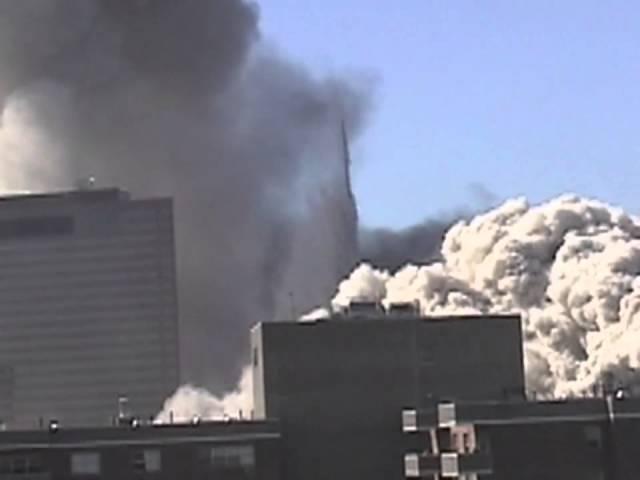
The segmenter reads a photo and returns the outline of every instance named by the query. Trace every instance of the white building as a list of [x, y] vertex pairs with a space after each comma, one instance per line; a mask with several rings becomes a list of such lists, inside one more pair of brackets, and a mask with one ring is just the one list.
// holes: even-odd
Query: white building
[[131, 200], [127, 193], [117, 189], [101, 190], [90, 189], [62, 193], [0, 197], [0, 418], [9, 428], [30, 427], [56, 419], [63, 425], [107, 424], [117, 412], [119, 396], [126, 396], [131, 410], [141, 416], [153, 416], [178, 383], [178, 331], [172, 203], [170, 199]]

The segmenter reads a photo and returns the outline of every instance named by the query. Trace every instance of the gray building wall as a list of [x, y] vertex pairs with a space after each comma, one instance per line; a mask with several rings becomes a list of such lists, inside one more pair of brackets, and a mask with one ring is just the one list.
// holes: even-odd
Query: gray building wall
[[397, 480], [404, 478], [403, 460], [407, 437], [402, 435], [401, 410], [408, 406], [430, 402], [433, 398], [496, 399], [511, 396], [524, 397], [524, 381], [520, 317], [447, 318], [443, 319], [381, 317], [366, 319], [344, 319], [304, 323], [267, 323], [259, 325], [252, 332], [255, 414], [257, 418], [280, 418], [283, 428], [287, 478], [327, 479], [358, 478]]
[[0, 398], [0, 417], [11, 427], [34, 427], [40, 420], [57, 419], [64, 425], [106, 424], [117, 411], [118, 395], [128, 396], [131, 410], [145, 416], [156, 414], [166, 396], [178, 385], [177, 310], [172, 205], [169, 199], [132, 200], [120, 190], [91, 190], [58, 194], [0, 198]]
[[515, 478], [523, 480], [537, 480], [543, 478], [551, 480], [608, 480], [606, 451], [604, 447], [606, 426], [605, 421], [559, 421], [551, 423], [535, 423], [523, 425], [506, 425], [482, 427], [478, 428], [481, 441], [488, 441], [493, 467], [493, 473], [485, 478], [499, 480], [510, 480]]

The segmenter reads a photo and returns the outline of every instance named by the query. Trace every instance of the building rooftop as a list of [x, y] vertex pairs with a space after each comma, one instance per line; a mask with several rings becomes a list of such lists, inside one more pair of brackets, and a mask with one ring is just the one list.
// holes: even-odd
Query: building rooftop
[[124, 190], [117, 188], [89, 188], [85, 189], [81, 189], [65, 191], [40, 193], [23, 193], [0, 196], [0, 205], [16, 202], [24, 202], [26, 201], [33, 202], [70, 201], [76, 202], [81, 201], [93, 202], [96, 201], [105, 201], [126, 200], [130, 198], [130, 194]]
[[640, 398], [610, 399], [599, 397], [546, 401], [461, 402], [447, 402], [416, 410], [408, 409], [403, 412], [403, 430], [408, 431], [419, 431], [437, 427], [444, 427], [459, 424], [490, 425], [543, 423], [550, 422], [569, 422], [602, 421], [609, 419], [640, 418]]
[[258, 421], [233, 421], [200, 422], [196, 424], [175, 424], [127, 426], [117, 426], [102, 428], [50, 428], [38, 430], [0, 432], [0, 451], [25, 449], [29, 450], [51, 448], [100, 447], [123, 445], [149, 445], [208, 442], [206, 443], [266, 440], [280, 438], [280, 430], [278, 422], [270, 420]]
[[270, 329], [283, 328], [327, 325], [327, 324], [336, 325], [353, 323], [358, 324], [365, 322], [373, 322], [381, 324], [402, 321], [413, 321], [435, 323], [476, 321], [492, 322], [497, 321], [520, 322], [521, 318], [519, 314], [471, 314], [449, 315], [423, 315], [417, 312], [413, 313], [400, 312], [391, 309], [387, 310], [380, 310], [349, 312], [336, 312], [331, 316], [326, 318], [312, 319], [299, 321], [297, 320], [291, 320], [271, 322], [261, 322], [252, 327], [255, 329], [263, 325]]

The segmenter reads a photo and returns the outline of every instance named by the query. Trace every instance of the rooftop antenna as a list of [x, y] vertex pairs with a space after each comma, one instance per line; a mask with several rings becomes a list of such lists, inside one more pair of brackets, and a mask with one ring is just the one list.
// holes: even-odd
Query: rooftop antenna
[[352, 161], [351, 157], [348, 133], [344, 116], [341, 116], [340, 123], [341, 144], [342, 148], [343, 163], [345, 187], [347, 191], [347, 194], [352, 201], [353, 199], [353, 195], [351, 179], [351, 165]]
[[295, 320], [295, 310], [294, 295], [292, 291], [290, 291], [289, 294], [290, 308], [291, 320]]
[[95, 188], [96, 181], [95, 177], [91, 176], [87, 177], [86, 177], [78, 179], [75, 184], [76, 189], [82, 191], [91, 190]]

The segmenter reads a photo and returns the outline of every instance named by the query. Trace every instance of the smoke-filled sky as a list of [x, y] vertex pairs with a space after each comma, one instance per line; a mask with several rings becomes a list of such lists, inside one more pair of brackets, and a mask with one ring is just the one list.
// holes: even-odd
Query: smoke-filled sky
[[503, 200], [522, 194], [536, 203], [568, 191], [613, 202], [635, 212], [640, 208], [635, 186], [640, 175], [640, 145], [638, 133], [640, 102], [640, 3], [631, 1], [564, 0], [560, 1], [459, 0], [454, 2], [442, 1], [405, 0], [377, 9], [368, 0], [301, 2], [294, 0], [263, 0], [263, 30], [290, 54], [318, 71], [341, 70], [357, 65], [369, 66], [378, 78], [375, 116], [356, 150], [355, 186], [361, 216], [365, 224], [390, 227], [409, 226], [440, 211], [474, 205], [467, 191], [469, 183], [480, 183]]
[[367, 121], [371, 90], [367, 82], [351, 75], [311, 76], [303, 67], [278, 54], [261, 39], [258, 8], [243, 0], [10, 0], [0, 2], [0, 187], [4, 190], [33, 191], [70, 188], [82, 177], [95, 176], [98, 186], [121, 186], [136, 196], [169, 196], [174, 197], [183, 381], [221, 391], [236, 383], [245, 359], [249, 326], [304, 310], [331, 294], [335, 282], [354, 264], [357, 250], [357, 212], [345, 172], [343, 126], [354, 139]]
[[[588, 384], [601, 366], [603, 338], [589, 333], [612, 322], [613, 311], [634, 317], [636, 224], [600, 205], [560, 201], [536, 210], [516, 202], [450, 232], [441, 251], [443, 235], [460, 215], [438, 213], [461, 210], [467, 218], [488, 206], [477, 189], [496, 199], [523, 193], [535, 201], [567, 190], [603, 197], [636, 210], [637, 111], [640, 105], [637, 6], [586, 2], [574, 3], [447, 2], [408, 1], [386, 9], [373, 9], [367, 1], [310, 3], [279, 0], [261, 1], [262, 11], [245, 0], [0, 0], [0, 187], [4, 190], [62, 189], [91, 174], [101, 186], [121, 185], [138, 196], [167, 195], [175, 197], [181, 323], [183, 380], [221, 393], [236, 382], [245, 360], [248, 327], [259, 321], [290, 317], [329, 300], [341, 278], [361, 259], [395, 271], [406, 263], [442, 262], [416, 274], [456, 292], [451, 305], [474, 309], [540, 308], [544, 313], [527, 316], [527, 332], [539, 340], [530, 351], [528, 364], [544, 374], [530, 385], [553, 395]], [[607, 267], [620, 294], [609, 302], [595, 283], [569, 299], [563, 288], [545, 290], [556, 275], [570, 280], [571, 260], [562, 249], [573, 248], [587, 259], [584, 269]], [[464, 241], [487, 221], [497, 224], [486, 230], [509, 240], [489, 260], [472, 267], [488, 253]], [[354, 150], [357, 206], [345, 175], [342, 121], [352, 141], [365, 134]], [[491, 276], [515, 268], [507, 285]], [[574, 300], [582, 307], [593, 303], [592, 313], [574, 312]], [[371, 225], [406, 228], [400, 231], [366, 228]], [[513, 220], [524, 232], [499, 223]], [[547, 309], [547, 295], [561, 312]], [[575, 207], [588, 217], [577, 221]], [[413, 272], [404, 270], [395, 286]]]

